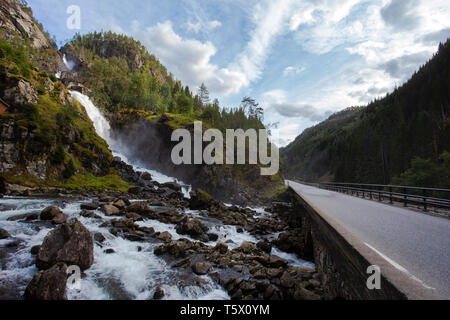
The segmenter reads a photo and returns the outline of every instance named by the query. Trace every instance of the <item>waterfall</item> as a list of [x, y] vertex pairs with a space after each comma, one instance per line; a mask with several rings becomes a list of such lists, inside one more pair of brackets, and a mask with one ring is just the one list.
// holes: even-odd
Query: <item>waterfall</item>
[[110, 135], [111, 129], [110, 125], [108, 121], [101, 112], [92, 102], [89, 97], [77, 91], [70, 91], [70, 94], [85, 108], [87, 113], [89, 117], [92, 121], [95, 129], [98, 135], [106, 141], [110, 147], [113, 147], [114, 143], [112, 140]]
[[89, 97], [77, 91], [69, 91], [72, 96], [85, 108], [89, 117], [92, 121], [97, 134], [107, 142], [111, 151], [113, 156], [121, 158], [122, 161], [132, 166], [135, 171], [146, 172], [150, 173], [156, 182], [163, 183], [176, 181], [183, 186], [182, 191], [185, 197], [189, 198], [190, 194], [191, 186], [187, 185], [175, 178], [163, 174], [155, 170], [147, 168], [141, 163], [133, 159], [126, 153], [126, 149], [121, 143], [121, 142], [113, 138], [111, 134], [111, 127], [108, 121], [99, 109], [98, 107], [93, 104]]
[[63, 56], [63, 62], [68, 70], [68, 71], [72, 71], [73, 67], [74, 69], [75, 63], [71, 61], [69, 61], [67, 60], [66, 55], [65, 53]]

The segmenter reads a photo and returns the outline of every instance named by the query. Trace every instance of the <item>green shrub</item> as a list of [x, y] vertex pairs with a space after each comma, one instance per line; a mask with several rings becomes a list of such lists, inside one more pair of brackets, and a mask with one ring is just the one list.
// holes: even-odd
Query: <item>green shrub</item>
[[55, 164], [60, 164], [64, 162], [65, 158], [65, 153], [64, 149], [61, 144], [58, 144], [58, 145], [55, 150], [53, 154], [52, 161]]
[[75, 167], [72, 159], [71, 158], [67, 164], [66, 163], [65, 170], [63, 172], [63, 177], [66, 179], [68, 179], [72, 177], [75, 173]]

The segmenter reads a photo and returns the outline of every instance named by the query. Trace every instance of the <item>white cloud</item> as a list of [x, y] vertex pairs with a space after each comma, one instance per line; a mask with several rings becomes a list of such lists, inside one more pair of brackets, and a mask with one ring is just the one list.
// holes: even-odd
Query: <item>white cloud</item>
[[313, 54], [323, 54], [344, 48], [351, 54], [357, 55], [361, 59], [355, 59], [342, 69], [322, 80], [321, 87], [317, 86], [319, 91], [318, 96], [310, 95], [308, 100], [314, 105], [343, 107], [366, 103], [385, 94], [408, 79], [412, 73], [428, 60], [436, 50], [438, 41], [442, 41], [449, 35], [450, 25], [450, 8], [448, 1], [440, 0], [433, 1], [419, 0], [385, 0], [381, 1], [369, 0], [354, 1], [350, 0], [339, 1], [329, 0], [305, 1], [299, 9], [302, 12], [312, 12], [313, 22], [297, 24], [295, 29], [297, 42], [303, 49]]
[[289, 66], [284, 69], [283, 74], [285, 77], [290, 75], [293, 74], [297, 74], [301, 73], [306, 70], [306, 68], [301, 66], [302, 67], [300, 67]]
[[287, 91], [278, 89], [269, 91], [263, 94], [261, 98], [265, 107], [265, 111], [270, 114], [270, 113], [275, 114], [279, 116], [292, 119], [293, 118], [300, 118], [307, 119], [314, 122], [322, 120], [326, 118], [330, 113], [329, 111], [324, 111], [319, 109], [308, 103], [294, 103], [290, 102]]
[[210, 32], [215, 29], [222, 26], [222, 22], [215, 20], [211, 21], [197, 21], [195, 24], [190, 21], [187, 22], [185, 28], [186, 26], [187, 31], [195, 33], [199, 33], [201, 31], [206, 32]]
[[[211, 62], [211, 58], [216, 54], [217, 48], [210, 42], [203, 42], [191, 39], [184, 39], [174, 31], [171, 22], [167, 21], [142, 30], [136, 22], [133, 23], [133, 35], [147, 46], [168, 68], [179, 79], [193, 87], [205, 83], [212, 93], [224, 96], [237, 93], [243, 88], [248, 86], [253, 81], [259, 79], [263, 71], [266, 59], [275, 38], [288, 28], [288, 22], [295, 0], [284, 0], [276, 2], [267, 0], [256, 5], [251, 16], [253, 27], [250, 33], [250, 39], [238, 56], [225, 67], [221, 68]], [[216, 20], [205, 23], [200, 21], [196, 23], [187, 22], [186, 28], [195, 33], [199, 32], [204, 28], [217, 28], [222, 24]]]
[[204, 81], [212, 92], [224, 95], [238, 92], [240, 88], [248, 84], [247, 80], [243, 74], [226, 68], [221, 68], [211, 63], [211, 57], [216, 54], [216, 47], [210, 42], [201, 42], [197, 40], [190, 40], [184, 39], [175, 32], [170, 21], [167, 21], [148, 28], [143, 31], [135, 21], [133, 25], [133, 35], [147, 46], [151, 52], [155, 54], [182, 82], [194, 86], [198, 86]]

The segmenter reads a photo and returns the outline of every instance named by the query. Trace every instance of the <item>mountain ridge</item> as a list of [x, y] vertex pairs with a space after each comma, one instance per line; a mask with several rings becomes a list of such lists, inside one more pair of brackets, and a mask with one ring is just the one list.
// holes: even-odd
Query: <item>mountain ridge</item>
[[[283, 171], [287, 177], [310, 181], [324, 181], [378, 183], [388, 184], [394, 182], [413, 184], [428, 183], [430, 187], [444, 184], [434, 171], [433, 166], [445, 166], [441, 158], [450, 150], [450, 40], [443, 44], [440, 44], [438, 52], [403, 85], [384, 98], [378, 99], [364, 107], [335, 115], [316, 126], [306, 130], [289, 145], [280, 151], [284, 160]], [[429, 166], [423, 174], [437, 176], [424, 179], [403, 179], [402, 175], [412, 168], [414, 159], [429, 160]], [[443, 169], [448, 176], [449, 169]]]

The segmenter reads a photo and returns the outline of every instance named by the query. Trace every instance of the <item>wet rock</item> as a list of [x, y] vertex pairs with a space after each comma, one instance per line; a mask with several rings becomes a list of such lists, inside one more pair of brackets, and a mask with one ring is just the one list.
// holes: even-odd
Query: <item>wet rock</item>
[[177, 233], [183, 235], [188, 235], [195, 239], [200, 239], [203, 235], [208, 229], [199, 219], [191, 219], [187, 218], [182, 221], [177, 225], [176, 230]]
[[262, 250], [262, 251], [270, 254], [272, 250], [272, 246], [271, 243], [266, 240], [265, 241], [261, 241], [257, 243], [257, 247]]
[[156, 238], [165, 242], [170, 242], [172, 239], [172, 237], [170, 233], [166, 231], [164, 232], [163, 232], [156, 236]]
[[197, 189], [190, 192], [190, 196], [189, 205], [190, 209], [197, 210], [205, 210], [210, 208], [215, 202], [212, 196], [210, 195], [206, 192], [200, 189]]
[[98, 226], [101, 228], [105, 228], [109, 226], [109, 222], [104, 222]]
[[42, 220], [51, 220], [59, 214], [61, 214], [63, 213], [60, 208], [59, 208], [55, 206], [52, 206], [48, 207], [41, 211], [40, 218]]
[[0, 229], [0, 239], [6, 239], [10, 237], [10, 234], [5, 230], [1, 228]]
[[191, 241], [187, 240], [181, 240], [179, 241], [173, 241], [167, 244], [155, 248], [154, 253], [159, 256], [164, 254], [167, 253], [175, 257], [176, 258], [185, 258], [187, 255], [188, 250], [192, 249], [194, 245]]
[[132, 233], [127, 233], [123, 235], [124, 238], [130, 241], [135, 242], [141, 242], [145, 241], [145, 238], [143, 234], [139, 234], [138, 232], [130, 232]]
[[216, 234], [212, 233], [208, 233], [207, 235], [210, 242], [211, 241], [213, 242], [218, 240], [219, 236]]
[[268, 266], [274, 268], [278, 268], [287, 266], [288, 262], [286, 260], [279, 257], [275, 255], [271, 255], [273, 256], [270, 256], [268, 262]]
[[143, 221], [143, 217], [140, 215], [136, 213], [132, 212], [128, 212], [127, 214], [126, 212], [126, 216], [128, 219], [132, 219], [134, 221]]
[[65, 223], [67, 220], [67, 216], [61, 212], [59, 213], [52, 219], [52, 223], [56, 225], [59, 225]]
[[102, 233], [98, 232], [94, 234], [94, 241], [99, 243], [103, 243], [106, 239], [103, 235]]
[[39, 245], [35, 245], [37, 246], [33, 246], [30, 251], [31, 254], [33, 255], [37, 255], [41, 246]]
[[210, 264], [206, 262], [197, 262], [192, 265], [192, 269], [195, 274], [200, 275], [204, 275], [208, 274], [212, 267], [211, 264]]
[[107, 249], [106, 248], [103, 252], [106, 254], [114, 254], [115, 252], [115, 250], [111, 248]]
[[246, 241], [244, 241], [238, 249], [244, 253], [248, 254], [257, 253], [259, 252], [259, 249], [253, 243]]
[[163, 189], [164, 188], [168, 188], [173, 190], [177, 192], [181, 192], [182, 190], [182, 186], [179, 184], [175, 182], [169, 182], [162, 184]]
[[150, 227], [140, 227], [137, 229], [145, 234], [153, 235], [155, 232], [154, 228]]
[[93, 203], [85, 203], [80, 205], [80, 207], [82, 210], [86, 210], [93, 211], [99, 208], [99, 204], [95, 202], [91, 202]]
[[218, 242], [215, 247], [215, 251], [216, 249], [219, 253], [223, 254], [226, 254], [228, 251], [228, 245], [222, 242]]
[[266, 271], [267, 276], [271, 279], [280, 277], [283, 273], [283, 269], [279, 268], [268, 268]]
[[29, 214], [23, 214], [11, 217], [8, 218], [7, 221], [18, 221], [22, 220], [29, 221], [37, 220], [39, 218], [39, 214], [33, 213]]
[[97, 219], [101, 219], [101, 216], [100, 216], [96, 214], [93, 211], [87, 210], [86, 209], [84, 210], [79, 214], [83, 217]]
[[126, 202], [125, 204], [124, 200], [120, 199], [116, 201], [112, 204], [119, 209], [124, 209], [126, 206]]
[[159, 287], [155, 290], [154, 296], [153, 294], [153, 299], [155, 300], [159, 300], [163, 298], [165, 296], [165, 292]]
[[152, 177], [150, 173], [146, 172], [145, 172], [139, 177], [142, 179], [146, 181], [151, 181], [152, 179]]
[[244, 231], [242, 227], [239, 227], [236, 229], [237, 233], [243, 233]]
[[27, 287], [25, 291], [24, 296], [25, 300], [67, 300], [66, 292], [67, 272], [67, 268], [65, 264], [56, 264], [48, 270], [38, 272], [33, 278]]
[[101, 211], [107, 216], [119, 215], [120, 213], [120, 209], [112, 205], [104, 205], [101, 207]]
[[127, 212], [132, 212], [137, 213], [144, 216], [150, 214], [154, 212], [150, 207], [148, 203], [146, 202], [140, 201], [132, 203], [130, 206], [127, 207]]
[[92, 264], [94, 259], [93, 250], [93, 239], [88, 229], [79, 222], [76, 221], [71, 223], [64, 223], [48, 233], [38, 253], [36, 261], [36, 265], [40, 270], [47, 269], [57, 263], [62, 262], [66, 263], [68, 265], [77, 265], [83, 270], [88, 269]]

